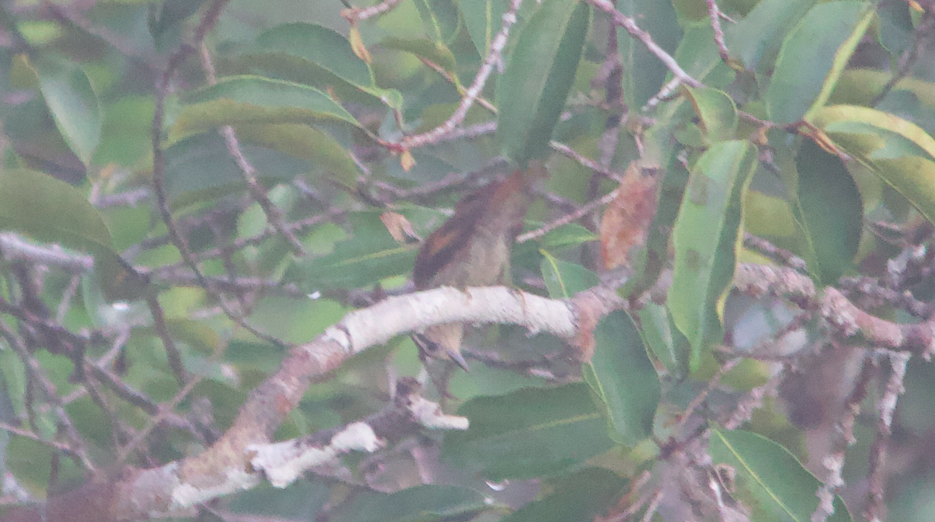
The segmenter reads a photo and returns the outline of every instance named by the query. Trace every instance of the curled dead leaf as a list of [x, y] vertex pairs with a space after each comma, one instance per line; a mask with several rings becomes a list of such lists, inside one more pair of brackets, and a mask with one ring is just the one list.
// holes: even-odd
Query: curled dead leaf
[[657, 181], [654, 176], [646, 175], [635, 160], [628, 167], [618, 189], [618, 195], [608, 206], [603, 216], [600, 228], [602, 258], [606, 269], [612, 269], [626, 264], [629, 254], [634, 246], [645, 243], [657, 205]]
[[406, 217], [401, 214], [393, 212], [385, 212], [380, 215], [381, 220], [391, 235], [398, 243], [403, 244], [411, 242], [410, 239], [420, 243], [423, 239], [415, 232], [411, 224]]

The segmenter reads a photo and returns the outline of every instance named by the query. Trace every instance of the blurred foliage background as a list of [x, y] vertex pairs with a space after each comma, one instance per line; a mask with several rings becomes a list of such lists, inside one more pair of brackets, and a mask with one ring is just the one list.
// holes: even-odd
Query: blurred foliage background
[[419, 241], [444, 222], [458, 199], [533, 158], [549, 168], [513, 253], [513, 284], [524, 291], [563, 300], [598, 285], [615, 289], [623, 304], [596, 323], [591, 357], [581, 363], [563, 340], [504, 324], [477, 329], [466, 340], [471, 372], [424, 367], [407, 335], [370, 350], [313, 384], [274, 434], [280, 441], [347, 425], [382, 409], [402, 377], [418, 377], [426, 397], [471, 422], [467, 431], [426, 431], [371, 454], [351, 453], [281, 489], [264, 484], [169, 515], [201, 520], [415, 521], [444, 520], [932, 520], [935, 473], [929, 443], [935, 435], [935, 369], [927, 362], [935, 345], [935, 255], [931, 252], [935, 206], [935, 2], [894, 0], [390, 0], [370, 6], [327, 0], [74, 0], [0, 1], [0, 506], [0, 522], [89, 481], [121, 483], [121, 469], [156, 467], [201, 453], [228, 429], [252, 390], [275, 372], [292, 345], [309, 342], [349, 312], [413, 289], [408, 281]]

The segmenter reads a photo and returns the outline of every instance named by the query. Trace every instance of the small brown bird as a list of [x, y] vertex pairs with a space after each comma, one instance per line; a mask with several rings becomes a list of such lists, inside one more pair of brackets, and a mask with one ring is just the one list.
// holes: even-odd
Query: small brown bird
[[[531, 199], [529, 185], [536, 178], [545, 173], [544, 167], [538, 163], [525, 170], [515, 170], [505, 181], [492, 183], [467, 196], [456, 204], [454, 215], [425, 240], [416, 258], [413, 278], [417, 290], [448, 286], [462, 289], [471, 286], [487, 286], [508, 283], [510, 275], [510, 252], [516, 236], [522, 231], [524, 217]], [[460, 351], [464, 327], [463, 323], [448, 323], [427, 328], [423, 333], [414, 334], [413, 339], [423, 356], [450, 359], [467, 371], [468, 367]]]

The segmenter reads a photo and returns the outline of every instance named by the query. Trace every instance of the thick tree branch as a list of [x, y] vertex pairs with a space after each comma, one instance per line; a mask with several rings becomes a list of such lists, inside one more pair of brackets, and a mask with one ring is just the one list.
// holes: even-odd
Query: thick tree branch
[[[601, 288], [583, 293], [571, 300], [553, 300], [503, 287], [470, 288], [463, 290], [444, 287], [422, 292], [389, 298], [371, 307], [353, 312], [309, 343], [293, 348], [282, 363], [280, 369], [252, 392], [230, 428], [216, 443], [202, 453], [152, 469], [132, 470], [105, 485], [97, 483], [87, 485], [109, 501], [86, 504], [89, 510], [96, 510], [80, 520], [127, 520], [184, 512], [199, 503], [256, 486], [265, 477], [274, 478], [277, 484], [284, 485], [302, 470], [321, 463], [316, 457], [337, 455], [355, 449], [373, 450], [392, 434], [416, 425], [432, 429], [465, 429], [465, 419], [444, 415], [438, 407], [411, 392], [402, 393], [390, 409], [325, 437], [316, 435], [297, 441], [271, 445], [272, 435], [291, 410], [296, 407], [310, 384], [324, 377], [354, 355], [397, 336], [445, 322], [494, 323], [518, 324], [536, 332], [546, 332], [568, 339], [580, 337], [581, 323], [586, 327], [622, 303], [614, 292]], [[3, 522], [40, 520], [28, 514], [37, 512], [20, 510], [14, 518], [5, 518]], [[58, 500], [51, 498], [47, 513], [55, 512]], [[47, 520], [78, 520], [67, 510], [60, 511], [73, 517]]]

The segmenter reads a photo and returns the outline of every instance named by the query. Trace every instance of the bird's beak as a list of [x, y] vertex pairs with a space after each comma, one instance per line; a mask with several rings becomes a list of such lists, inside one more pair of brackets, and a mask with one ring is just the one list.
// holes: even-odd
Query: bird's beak
[[457, 351], [446, 351], [448, 357], [465, 371], [469, 371], [468, 365], [463, 356]]

